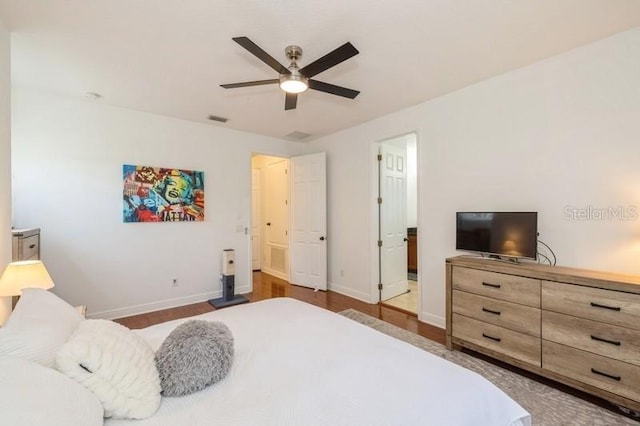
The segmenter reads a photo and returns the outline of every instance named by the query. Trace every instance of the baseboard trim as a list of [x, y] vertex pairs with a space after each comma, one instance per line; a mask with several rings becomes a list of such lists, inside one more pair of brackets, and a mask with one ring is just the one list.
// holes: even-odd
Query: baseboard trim
[[330, 290], [343, 295], [348, 296], [366, 303], [371, 304], [370, 298], [369, 294], [353, 290], [353, 289], [339, 285], [334, 283], [328, 282], [328, 290]]
[[288, 274], [278, 271], [272, 269], [265, 266], [261, 267], [261, 272], [265, 273], [272, 276], [282, 279], [288, 282], [289, 282], [289, 278]]
[[419, 321], [444, 329], [446, 328], [446, 325], [445, 318], [424, 312], [421, 312], [418, 316]]
[[[222, 297], [222, 290], [208, 292], [177, 298], [153, 302], [110, 310], [107, 310], [93, 313], [89, 311], [87, 315], [88, 319], [109, 319], [109, 320], [153, 312], [160, 310], [173, 308], [177, 307], [206, 301], [208, 300]], [[248, 285], [235, 288], [235, 294], [245, 294], [251, 291]]]

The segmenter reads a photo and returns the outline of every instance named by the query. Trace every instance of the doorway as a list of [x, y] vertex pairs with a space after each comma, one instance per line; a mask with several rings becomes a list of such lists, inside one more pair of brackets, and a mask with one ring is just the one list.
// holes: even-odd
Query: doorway
[[284, 280], [289, 281], [289, 238], [288, 234], [289, 218], [289, 159], [280, 157], [258, 154], [254, 154], [251, 159], [252, 179], [252, 225], [251, 246], [252, 260], [251, 264], [254, 271], [260, 270], [268, 274]]
[[418, 234], [417, 219], [418, 215], [417, 166], [417, 138], [415, 132], [381, 141], [377, 145], [378, 185], [378, 238], [379, 288], [379, 302], [387, 306], [417, 315], [419, 306], [418, 262]]
[[252, 155], [251, 162], [252, 182], [251, 223], [251, 236], [252, 270], [262, 272], [294, 284], [319, 290], [327, 290], [326, 195], [326, 152], [286, 158], [259, 154]]

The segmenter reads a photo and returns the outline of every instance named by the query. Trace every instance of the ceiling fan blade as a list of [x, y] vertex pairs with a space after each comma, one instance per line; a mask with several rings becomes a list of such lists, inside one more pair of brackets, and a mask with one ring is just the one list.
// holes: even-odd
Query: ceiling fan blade
[[354, 99], [360, 92], [355, 90], [346, 88], [339, 86], [323, 82], [317, 80], [309, 79], [309, 88], [312, 89], [332, 94], [352, 99]]
[[309, 78], [314, 76], [358, 54], [359, 52], [349, 41], [331, 52], [311, 63], [300, 69], [301, 74]]
[[279, 79], [272, 79], [268, 80], [262, 80], [245, 82], [228, 84], [221, 84], [220, 86], [226, 89], [235, 88], [247, 87], [254, 86], [271, 84], [275, 84], [279, 83]]
[[289, 70], [248, 38], [243, 36], [244, 37], [237, 37], [231, 38], [236, 42], [262, 61], [272, 68], [280, 74], [291, 74], [290, 70]]
[[285, 104], [285, 110], [289, 110], [297, 108], [296, 107], [297, 102], [298, 94], [294, 93], [286, 93]]

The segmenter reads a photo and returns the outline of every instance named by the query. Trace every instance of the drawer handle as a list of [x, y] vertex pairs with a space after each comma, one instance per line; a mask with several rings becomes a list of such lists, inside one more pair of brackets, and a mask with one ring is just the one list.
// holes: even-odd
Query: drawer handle
[[33, 244], [29, 246], [29, 250], [30, 249], [36, 248], [34, 247], [37, 245]]
[[620, 311], [621, 309], [620, 307], [616, 307], [608, 306], [600, 304], [594, 302], [590, 302], [591, 306], [594, 307], [607, 309], [615, 311]]
[[486, 334], [484, 333], [482, 333], [482, 335], [483, 337], [494, 341], [499, 342], [501, 341], [501, 338], [494, 337]]
[[621, 376], [616, 376], [601, 372], [593, 368], [591, 368], [591, 372], [595, 374], [603, 376], [617, 381], [621, 381]]
[[603, 338], [597, 336], [591, 335], [591, 339], [594, 340], [611, 344], [617, 346], [621, 346], [621, 342], [620, 341], [616, 341], [610, 340]]
[[495, 284], [484, 282], [482, 282], [482, 285], [494, 288], [501, 288], [501, 285], [499, 284]]
[[484, 307], [482, 307], [482, 311], [485, 312], [497, 315], [501, 315], [501, 313], [500, 311], [496, 311], [488, 309]]

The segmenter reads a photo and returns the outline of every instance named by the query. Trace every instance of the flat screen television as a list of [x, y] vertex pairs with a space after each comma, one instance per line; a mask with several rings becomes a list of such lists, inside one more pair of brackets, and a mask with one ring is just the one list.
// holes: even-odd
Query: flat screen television
[[477, 252], [494, 256], [502, 256], [512, 258], [522, 258], [537, 259], [537, 212], [456, 212], [456, 249], [466, 251]]

